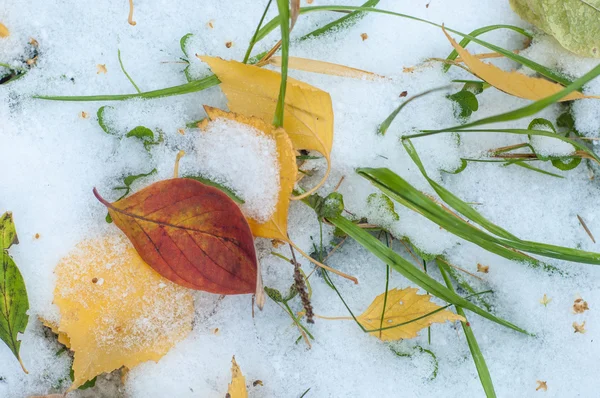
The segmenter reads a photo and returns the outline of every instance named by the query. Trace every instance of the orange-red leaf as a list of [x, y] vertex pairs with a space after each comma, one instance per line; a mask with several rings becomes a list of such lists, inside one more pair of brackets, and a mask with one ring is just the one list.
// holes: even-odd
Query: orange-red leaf
[[236, 294], [253, 293], [256, 287], [257, 275], [257, 262], [253, 237], [248, 224], [240, 209], [228, 196], [218, 189], [190, 179], [178, 178], [158, 182], [126, 198], [111, 204], [105, 200], [94, 190], [96, 197], [107, 207], [114, 222], [128, 237], [143, 260], [161, 275], [178, 284], [190, 288], [220, 294]]

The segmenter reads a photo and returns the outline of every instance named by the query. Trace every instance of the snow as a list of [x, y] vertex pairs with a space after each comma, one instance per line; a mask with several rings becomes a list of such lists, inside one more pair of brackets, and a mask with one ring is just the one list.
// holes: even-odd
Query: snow
[[[30, 300], [30, 321], [20, 351], [30, 375], [24, 375], [9, 349], [0, 343], [0, 397], [13, 398], [64, 391], [68, 384], [69, 355], [55, 356], [60, 348], [36, 318], [58, 319], [58, 309], [52, 304], [56, 265], [81, 241], [115, 233], [115, 226], [104, 221], [106, 210], [91, 194], [93, 186], [109, 201], [119, 198], [123, 177], [158, 169], [156, 174], [133, 183], [132, 190], [172, 177], [176, 153], [185, 150], [180, 172], [206, 172], [238, 192], [246, 201], [245, 211], [266, 218], [274, 203], [278, 177], [273, 142], [250, 131], [221, 121], [204, 133], [184, 126], [205, 116], [202, 104], [225, 109], [226, 100], [218, 87], [177, 97], [119, 102], [48, 102], [30, 98], [34, 94], [84, 95], [133, 93], [134, 89], [120, 69], [116, 51], [120, 49], [125, 68], [143, 92], [186, 83], [179, 39], [187, 33], [195, 34], [186, 45], [192, 77], [204, 77], [209, 70], [194, 54], [241, 60], [267, 1], [180, 0], [176, 2], [135, 0], [134, 27], [127, 23], [128, 4], [125, 0], [3, 1], [0, 5], [0, 19], [12, 33], [0, 42], [0, 62], [12, 64], [31, 55], [30, 37], [39, 41], [37, 65], [20, 80], [0, 87], [0, 212], [12, 210], [21, 243], [9, 250], [24, 276]], [[388, 167], [427, 194], [435, 194], [402, 147], [399, 137], [421, 129], [435, 129], [458, 124], [452, 104], [445, 96], [461, 89], [459, 85], [414, 101], [402, 111], [384, 136], [376, 135], [377, 126], [405, 99], [398, 95], [407, 90], [408, 97], [470, 75], [454, 67], [445, 75], [437, 62], [419, 66], [425, 59], [446, 57], [452, 49], [440, 29], [413, 21], [372, 13], [352, 27], [325, 36], [291, 44], [291, 54], [367, 70], [389, 78], [371, 81], [291, 71], [289, 75], [331, 93], [336, 123], [330, 176], [321, 192], [326, 195], [339, 183], [348, 212], [388, 224], [395, 236], [405, 236], [425, 253], [444, 254], [449, 262], [481, 277], [476, 287], [495, 291], [489, 298], [495, 313], [536, 335], [528, 337], [467, 313], [490, 371], [498, 396], [595, 396], [600, 385], [596, 376], [600, 322], [595, 312], [600, 299], [600, 270], [595, 266], [548, 260], [566, 273], [552, 275], [496, 256], [452, 235], [398, 203], [394, 206], [400, 220], [389, 220], [369, 207], [367, 197], [377, 191], [353, 170], [358, 167]], [[364, 333], [351, 321], [317, 320], [309, 329], [315, 337], [308, 350], [288, 315], [271, 301], [252, 319], [250, 296], [219, 296], [197, 292], [194, 331], [157, 363], [147, 362], [131, 370], [120, 388], [118, 376], [100, 380], [98, 388], [68, 395], [104, 397], [223, 397], [230, 379], [230, 360], [234, 354], [248, 382], [250, 396], [299, 396], [310, 387], [306, 397], [349, 396], [483, 396], [483, 392], [460, 325], [434, 325], [430, 345], [425, 331], [416, 339], [393, 344], [400, 351], [413, 352], [412, 358], [396, 356], [387, 345]], [[573, 170], [564, 173], [545, 162], [535, 166], [565, 176], [562, 180], [516, 166], [503, 167], [497, 163], [472, 163], [456, 176], [439, 171], [457, 169], [462, 158], [486, 157], [490, 149], [529, 141], [525, 135], [463, 133], [459, 143], [451, 133], [412, 140], [430, 176], [491, 220], [524, 239], [598, 252], [576, 217], [581, 215], [592, 232], [600, 235], [599, 188], [585, 162]], [[417, 0], [409, 2], [382, 0], [377, 7], [432, 20], [466, 33], [483, 26], [502, 23], [530, 28], [511, 11], [507, 0]], [[359, 286], [339, 278], [333, 279], [352, 310], [360, 314], [385, 287], [385, 265], [350, 239], [327, 262], [360, 280]], [[576, 77], [595, 67], [597, 60], [579, 58], [561, 49], [555, 40], [539, 36], [522, 55]], [[300, 202], [291, 202], [289, 237], [309, 254], [319, 242], [319, 224], [313, 211]], [[286, 292], [293, 280], [291, 265], [272, 255], [271, 241], [257, 240], [265, 285]], [[316, 273], [311, 278], [313, 308], [318, 315], [347, 316], [346, 308]], [[478, 98], [480, 107], [471, 120], [506, 112], [530, 103], [487, 88]], [[578, 101], [572, 106], [579, 133], [596, 138], [600, 129], [600, 104], [591, 99]], [[341, 16], [335, 12], [302, 14], [291, 36], [298, 37]], [[122, 136], [138, 124], [164, 136], [164, 142], [146, 151], [139, 140]], [[523, 36], [500, 29], [483, 38], [507, 49], [523, 48]], [[319, 180], [326, 167], [322, 159], [305, 166], [317, 172], [301, 182], [308, 187]], [[118, 135], [108, 135], [97, 125], [96, 110], [105, 104], [107, 121]], [[560, 141], [551, 139], [546, 154], [565, 154], [573, 151]], [[311, 5], [361, 5], [364, 0], [315, 0]], [[254, 54], [267, 50], [279, 39], [276, 30], [255, 47]], [[535, 115], [553, 121], [564, 111], [557, 104]], [[432, 359], [414, 346], [430, 349], [439, 361], [438, 376], [431, 381]], [[574, 299], [585, 298], [591, 309], [580, 315], [571, 312]], [[534, 117], [497, 125], [503, 128], [526, 128]], [[393, 271], [389, 287], [410, 287], [409, 282]], [[586, 86], [587, 94], [600, 94], [600, 79]], [[585, 321], [586, 334], [574, 333], [572, 323]], [[332, 243], [333, 229], [324, 225], [324, 244]], [[547, 381], [548, 392], [536, 392], [537, 380]], [[491, 267], [488, 274], [476, 273], [478, 263]], [[517, 65], [502, 59], [497, 64], [509, 70]], [[413, 261], [398, 242], [393, 248]], [[553, 300], [546, 306], [539, 303], [545, 293]], [[107, 74], [97, 73], [97, 64], [106, 65]], [[488, 52], [471, 43], [470, 52]], [[298, 300], [290, 303], [294, 311], [302, 310]], [[275, 249], [289, 258], [288, 246]], [[312, 266], [301, 258], [305, 271]], [[431, 275], [442, 280], [433, 266]], [[274, 6], [266, 19], [275, 16]]]
[[190, 170], [197, 169], [200, 175], [213, 181], [224, 185], [236, 191], [245, 202], [241, 207], [245, 214], [260, 222], [266, 222], [274, 212], [278, 197], [279, 185], [279, 165], [275, 140], [254, 128], [240, 123], [223, 119], [218, 119], [209, 123], [206, 130], [196, 134], [197, 136], [194, 162], [197, 167], [189, 166]]

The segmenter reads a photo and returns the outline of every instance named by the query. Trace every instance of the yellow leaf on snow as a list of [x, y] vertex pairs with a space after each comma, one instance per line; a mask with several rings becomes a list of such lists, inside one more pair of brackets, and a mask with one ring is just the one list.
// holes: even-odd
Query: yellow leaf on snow
[[239, 366], [235, 360], [235, 355], [232, 359], [232, 366], [231, 370], [232, 374], [232, 380], [228, 387], [228, 398], [247, 398], [248, 396], [245, 379], [243, 375]]
[[223, 118], [250, 126], [258, 130], [275, 141], [277, 150], [277, 158], [279, 165], [279, 190], [277, 202], [275, 210], [270, 219], [265, 222], [260, 222], [248, 217], [248, 221], [251, 229], [254, 236], [288, 241], [287, 232], [287, 220], [290, 197], [297, 177], [297, 170], [295, 154], [291, 141], [284, 130], [280, 128], [276, 128], [260, 119], [253, 117], [249, 117], [231, 112], [226, 112], [216, 108], [205, 106], [204, 108], [210, 120], [214, 120], [219, 118]]
[[[535, 101], [557, 93], [566, 87], [542, 78], [531, 77], [515, 71], [507, 72], [491, 64], [486, 63], [480, 60], [458, 44], [444, 29], [444, 33], [463, 61], [475, 75], [499, 90], [514, 96]], [[588, 98], [599, 98], [595, 96], [588, 96], [576, 91], [560, 99], [561, 102]]]
[[59, 326], [57, 323], [53, 322], [41, 317], [39, 317], [39, 318], [43, 325], [51, 329], [52, 332], [57, 335], [57, 341], [61, 344], [65, 346], [66, 348], [70, 348], [70, 342], [68, 337], [65, 332], [60, 332], [59, 330]]
[[191, 330], [194, 313], [193, 298], [189, 291], [163, 278], [143, 261], [125, 237], [119, 235], [96, 240], [83, 241], [66, 257], [61, 260], [55, 271], [57, 283], [54, 293], [54, 303], [58, 306], [61, 316], [58, 331], [67, 334], [74, 356], [74, 379], [71, 390], [100, 374], [118, 369], [124, 366], [130, 369], [145, 361], [152, 360], [157, 361], [163, 356], [178, 342], [185, 338]]
[[[377, 296], [367, 310], [357, 318], [361, 325], [368, 330], [381, 329], [404, 323], [423, 316], [441, 308], [437, 304], [430, 302], [431, 295], [417, 295], [418, 288], [407, 288], [402, 290], [394, 289], [388, 291], [383, 322], [381, 326], [381, 317], [384, 306], [385, 293]], [[459, 321], [466, 322], [465, 318], [447, 310], [441, 310], [433, 314], [405, 325], [379, 331], [369, 332], [384, 341], [389, 341], [403, 339], [409, 339], [417, 337], [419, 331], [435, 323], [442, 323], [448, 321]]]
[[0, 22], [0, 36], [1, 38], [5, 38], [9, 36], [10, 34], [10, 32], [6, 26]]
[[[285, 101], [283, 128], [291, 140], [295, 149], [315, 150], [319, 152], [326, 158], [328, 165], [325, 175], [318, 185], [300, 196], [291, 199], [298, 199], [307, 196], [316, 191], [326, 180], [330, 171], [330, 156], [333, 140], [333, 109], [330, 95], [324, 91], [300, 81], [288, 77]], [[233, 61], [226, 61], [216, 57], [200, 56], [201, 60], [207, 63], [221, 82], [221, 88], [228, 100], [229, 111], [244, 115], [256, 117], [271, 125], [279, 94], [281, 77], [280, 73]]]
[[[310, 72], [338, 76], [362, 79], [373, 80], [384, 77], [371, 72], [342, 65], [323, 61], [297, 57], [288, 57], [289, 62], [288, 67], [291, 69], [300, 70]], [[282, 57], [276, 56], [269, 59], [267, 62], [272, 65], [277, 66], [281, 66]]]

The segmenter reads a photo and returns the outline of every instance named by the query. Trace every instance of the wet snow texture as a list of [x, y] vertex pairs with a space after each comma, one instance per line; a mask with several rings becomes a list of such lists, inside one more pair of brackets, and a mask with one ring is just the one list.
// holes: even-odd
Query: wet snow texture
[[[177, 97], [109, 103], [46, 102], [30, 98], [34, 94], [72, 95], [135, 92], [119, 67], [117, 52], [120, 48], [125, 67], [143, 91], [185, 84], [179, 39], [188, 32], [195, 35], [187, 45], [192, 76], [203, 77], [209, 70], [193, 54], [205, 54], [240, 60], [267, 1], [233, 0], [135, 1], [135, 27], [128, 25], [126, 0], [1, 1], [0, 19], [11, 31], [11, 37], [0, 40], [0, 62], [12, 63], [26, 53], [30, 36], [39, 41], [38, 65], [20, 80], [0, 88], [0, 211], [13, 211], [21, 243], [10, 250], [25, 277], [30, 299], [30, 322], [20, 352], [31, 374], [24, 375], [7, 347], [0, 345], [0, 396], [14, 398], [57, 391], [70, 366], [67, 355], [55, 356], [60, 347], [49, 339], [36, 317], [56, 318], [58, 313], [52, 302], [55, 265], [80, 241], [115, 229], [104, 221], [106, 210], [90, 193], [95, 185], [107, 199], [116, 199], [124, 176], [158, 170], [156, 175], [134, 183], [134, 190], [172, 175], [176, 152], [186, 150], [181, 169], [211, 169], [199, 152], [224, 148], [200, 137], [196, 128], [177, 133], [188, 123], [203, 118], [202, 104], [225, 108], [226, 100], [218, 88]], [[398, 344], [400, 351], [412, 352], [416, 344], [434, 351], [439, 361], [438, 377], [431, 381], [432, 357], [418, 352], [410, 358], [397, 356], [387, 345], [364, 333], [350, 321], [318, 321], [310, 328], [315, 337], [311, 351], [305, 348], [288, 316], [272, 301], [252, 319], [249, 296], [223, 298], [197, 292], [195, 330], [158, 363], [145, 363], [130, 372], [120, 393], [103, 386], [85, 394], [101, 397], [223, 397], [230, 378], [230, 360], [234, 353], [249, 384], [250, 396], [297, 397], [310, 387], [307, 397], [423, 396], [466, 397], [484, 395], [461, 328], [451, 324], [433, 326], [431, 346], [425, 336]], [[500, 258], [456, 238], [397, 204], [400, 220], [390, 226], [397, 236], [406, 235], [426, 253], [445, 253], [451, 262], [474, 273], [478, 262], [491, 268], [477, 288], [493, 288], [494, 312], [535, 333], [535, 337], [521, 335], [473, 315], [469, 319], [487, 361], [499, 396], [596, 396], [598, 389], [597, 364], [600, 324], [595, 310], [600, 300], [600, 270], [595, 266], [551, 262], [569, 272], [564, 276], [552, 276]], [[404, 100], [398, 94], [407, 90], [409, 96], [469, 75], [455, 68], [445, 75], [437, 64], [405, 74], [402, 67], [412, 67], [431, 57], [445, 57], [452, 49], [439, 29], [413, 21], [373, 13], [344, 31], [292, 45], [292, 55], [339, 63], [388, 76], [391, 80], [365, 81], [291, 71], [291, 76], [331, 92], [335, 114], [335, 136], [332, 156], [333, 172], [322, 192], [327, 193], [345, 176], [340, 189], [350, 212], [368, 216], [367, 198], [374, 188], [353, 173], [358, 166], [387, 166], [423, 191], [432, 192], [402, 148], [398, 138], [418, 128], [434, 129], [457, 124], [451, 103], [442, 92], [414, 102], [401, 113], [384, 137], [375, 135], [377, 125]], [[438, 172], [458, 167], [460, 157], [479, 157], [492, 148], [524, 142], [527, 137], [469, 134], [458, 142], [448, 134], [413, 141], [431, 175], [468, 202], [474, 202], [483, 214], [522, 238], [598, 251], [579, 224], [576, 215], [583, 217], [592, 231], [600, 234], [599, 190], [584, 164], [565, 174], [545, 164], [539, 166], [565, 175], [562, 180], [514, 166], [474, 163], [458, 176]], [[433, 20], [464, 32], [499, 22], [527, 27], [511, 10], [506, 0], [382, 0], [378, 7]], [[330, 264], [360, 278], [359, 286], [337, 278], [336, 282], [353, 309], [360, 313], [385, 287], [385, 265], [351, 241], [330, 258]], [[548, 66], [579, 76], [591, 68], [596, 61], [580, 59], [560, 49], [552, 39], [541, 38], [522, 54]], [[314, 212], [299, 202], [291, 204], [290, 237], [307, 252], [320, 232]], [[108, 103], [106, 113], [121, 136], [139, 124], [164, 134], [164, 142], [147, 152], [138, 140], [108, 135], [97, 126], [96, 109]], [[258, 241], [265, 284], [286, 291], [293, 279], [290, 265], [270, 254], [270, 242]], [[348, 315], [335, 293], [315, 274], [311, 279], [315, 313], [341, 317]], [[473, 119], [500, 113], [528, 104], [490, 88], [479, 96], [480, 108]], [[573, 105], [579, 132], [596, 138], [600, 129], [600, 104], [594, 100], [583, 100]], [[268, 175], [228, 174], [228, 183], [243, 196], [272, 181]], [[341, 16], [335, 13], [302, 14], [292, 35], [296, 37]], [[523, 38], [509, 31], [488, 33], [484, 38], [508, 49], [523, 48]], [[233, 168], [255, 170], [264, 162], [257, 152], [231, 159]], [[578, 316], [571, 313], [572, 302], [581, 295], [592, 309]], [[362, 0], [315, 0], [312, 5], [341, 4], [361, 5]], [[276, 31], [257, 46], [256, 52], [268, 50], [278, 39]], [[390, 287], [407, 287], [407, 281], [393, 272]], [[587, 334], [573, 333], [572, 322], [586, 321]], [[554, 120], [561, 110], [554, 106], [538, 116]], [[504, 124], [503, 128], [527, 128], [529, 119]], [[536, 392], [536, 380], [547, 381], [548, 392]], [[322, 161], [311, 161], [317, 178], [324, 168]], [[600, 94], [600, 80], [587, 86], [590, 93]], [[553, 300], [545, 307], [538, 302], [546, 293]], [[107, 74], [97, 73], [97, 64], [106, 65]], [[503, 68], [515, 68], [511, 62], [498, 61]], [[326, 245], [333, 233], [325, 227]], [[265, 386], [250, 386], [258, 378]], [[470, 51], [486, 51], [473, 45]]]

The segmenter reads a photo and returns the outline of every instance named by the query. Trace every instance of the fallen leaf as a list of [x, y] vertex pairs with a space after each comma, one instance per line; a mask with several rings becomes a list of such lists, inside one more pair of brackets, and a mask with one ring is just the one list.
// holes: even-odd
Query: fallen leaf
[[275, 210], [270, 219], [264, 222], [260, 222], [248, 217], [248, 223], [254, 236], [285, 241], [289, 241], [287, 234], [287, 225], [288, 211], [290, 199], [297, 175], [297, 170], [295, 154], [291, 141], [284, 130], [280, 128], [276, 128], [272, 125], [266, 123], [262, 120], [254, 117], [248, 117], [231, 112], [226, 112], [216, 108], [205, 106], [204, 108], [208, 116], [208, 119], [205, 125], [216, 119], [223, 118], [247, 125], [256, 129], [274, 140], [277, 148], [277, 158], [279, 165], [279, 190], [277, 202]]
[[1, 38], [5, 38], [9, 36], [10, 34], [10, 32], [6, 26], [0, 22], [0, 36]]
[[89, 114], [87, 112], [83, 111], [81, 112], [80, 112], [79, 116], [81, 117], [79, 118], [85, 119], [89, 118]]
[[69, 338], [66, 333], [60, 331], [59, 328], [59, 324], [53, 321], [48, 320], [42, 317], [39, 317], [39, 318], [43, 325], [51, 329], [52, 332], [57, 335], [57, 341], [61, 344], [65, 346], [66, 348], [70, 348], [71, 346]]
[[555, 37], [560, 44], [567, 49], [579, 55], [586, 57], [600, 57], [600, 40], [598, 24], [598, 16], [600, 11], [597, 1], [589, 0], [509, 0], [513, 10], [525, 20], [551, 35]]
[[226, 48], [231, 48], [233, 46], [233, 42], [229, 41], [225, 43]]
[[209, 20], [211, 21], [207, 22], [206, 26], [211, 29], [215, 28], [214, 27], [214, 20]]
[[35, 39], [34, 38], [30, 38], [29, 43], [30, 44], [35, 47], [38, 47], [39, 46], [39, 42]]
[[290, 20], [291, 18], [290, 32], [292, 31], [295, 25], [297, 20], [300, 13], [300, 0], [290, 0]]
[[235, 355], [232, 359], [232, 366], [231, 370], [232, 374], [232, 380], [228, 387], [228, 396], [231, 398], [247, 398], [248, 396], [246, 387], [245, 378], [242, 373], [240, 368], [236, 362]]
[[[333, 109], [330, 95], [325, 91], [288, 77], [284, 111], [284, 121], [283, 128], [288, 135], [295, 149], [315, 150], [321, 153], [327, 161], [328, 165], [324, 177], [316, 186], [299, 196], [291, 199], [300, 199], [313, 193], [325, 183], [330, 171], [330, 156], [333, 139]], [[228, 100], [228, 106], [231, 111], [243, 115], [254, 116], [271, 125], [279, 94], [281, 75], [276, 72], [245, 64], [234, 61], [226, 61], [219, 58], [204, 56], [199, 56], [201, 60], [207, 63], [221, 82], [220, 86]]]
[[549, 298], [548, 298], [546, 294], [545, 293], [543, 297], [540, 301], [540, 302], [542, 305], [546, 306], [553, 300]]
[[101, 74], [99, 73], [105, 74], [107, 73], [107, 69], [105, 64], [98, 64], [97, 67], [97, 74]]
[[538, 385], [536, 389], [536, 391], [543, 390], [543, 391], [547, 391], [547, 386], [546, 381], [537, 380]]
[[368, 37], [367, 33], [363, 33], [359, 36], [361, 36], [363, 42], [364, 41], [368, 39]]
[[[499, 90], [514, 96], [535, 101], [552, 95], [564, 89], [562, 85], [540, 78], [531, 77], [515, 71], [507, 72], [491, 64], [486, 63], [471, 54], [461, 46], [443, 29], [444, 33], [465, 64], [469, 67], [470, 71], [478, 77]], [[577, 91], [575, 91], [558, 101], [568, 101], [589, 98], [599, 98], [592, 96], [587, 96]]]
[[[381, 329], [407, 322], [423, 316], [441, 308], [437, 304], [430, 302], [431, 295], [417, 295], [418, 288], [407, 288], [402, 290], [394, 289], [388, 291], [383, 323]], [[406, 325], [369, 333], [384, 341], [389, 341], [403, 339], [409, 339], [417, 337], [419, 331], [435, 323], [442, 323], [448, 321], [459, 321], [466, 322], [465, 318], [447, 310], [442, 310]], [[385, 294], [380, 294], [376, 298], [364, 313], [357, 317], [358, 322], [367, 330], [380, 329]]]
[[402, 98], [403, 97], [407, 97], [408, 93], [407, 91], [404, 91], [398, 96]]
[[20, 350], [21, 342], [18, 338], [19, 333], [24, 334], [29, 318], [27, 314], [29, 307], [28, 297], [25, 284], [22, 276], [17, 266], [7, 251], [14, 244], [19, 243], [14, 222], [13, 223], [12, 213], [6, 212], [0, 218], [0, 263], [2, 267], [2, 272], [0, 272], [0, 338], [5, 342], [19, 362], [24, 372], [28, 373], [20, 357]]
[[573, 307], [573, 312], [577, 314], [579, 314], [583, 313], [588, 310], [589, 310], [588, 303], [581, 298], [577, 298], [574, 302]]
[[479, 263], [477, 265], [477, 272], [485, 273], [489, 273], [489, 266], [485, 266]]
[[[371, 80], [379, 79], [384, 77], [374, 73], [338, 64], [298, 57], [289, 57], [288, 67], [291, 69], [323, 74], [346, 77]], [[275, 66], [281, 66], [282, 59], [280, 56], [276, 56], [269, 59], [268, 63]]]
[[114, 222], [128, 237], [143, 260], [162, 276], [182, 286], [218, 294], [241, 294], [254, 292], [257, 281], [257, 261], [253, 238], [249, 225], [237, 204], [224, 193], [218, 189], [187, 178], [175, 178], [157, 182], [125, 198], [113, 203], [106, 202], [94, 188], [94, 195], [107, 207]]
[[262, 380], [256, 380], [253, 382], [253, 386], [256, 387], [257, 385], [264, 386], [264, 384]]
[[573, 325], [574, 331], [574, 333], [579, 333], [583, 334], [586, 332], [585, 327], [585, 323], [586, 323], [585, 321], [580, 324], [576, 323], [578, 322], [573, 322], [572, 327]]
[[[57, 331], [67, 334], [74, 357], [74, 380], [70, 390], [75, 389], [87, 381], [104, 372], [110, 372], [123, 366], [130, 369], [143, 362], [150, 360], [157, 361], [177, 343], [185, 338], [191, 330], [194, 316], [193, 297], [189, 291], [170, 282], [148, 267], [125, 238], [121, 235], [81, 242], [69, 255], [61, 260], [55, 270], [57, 283], [54, 292], [54, 302], [60, 310], [60, 320]], [[100, 286], [92, 282], [92, 278], [102, 279], [106, 282]]]

